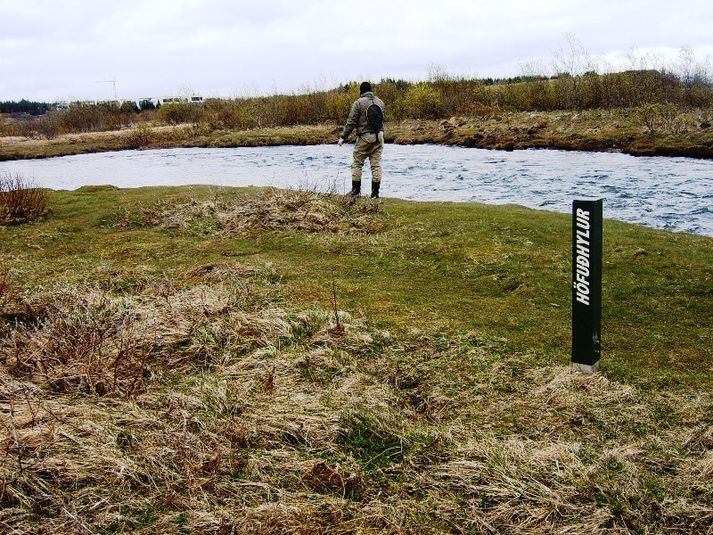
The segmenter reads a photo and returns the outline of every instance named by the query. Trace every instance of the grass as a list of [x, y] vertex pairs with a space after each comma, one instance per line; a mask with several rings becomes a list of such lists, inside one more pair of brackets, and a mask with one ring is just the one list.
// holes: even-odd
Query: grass
[[590, 377], [569, 371], [570, 222], [567, 216], [510, 206], [396, 201], [346, 203], [337, 195], [261, 189], [89, 187], [73, 192], [50, 192], [50, 219], [0, 228], [0, 504], [0, 525], [5, 532], [194, 533], [710, 533], [713, 517], [713, 425], [712, 374], [713, 242], [710, 238], [662, 232], [606, 220], [602, 372]]

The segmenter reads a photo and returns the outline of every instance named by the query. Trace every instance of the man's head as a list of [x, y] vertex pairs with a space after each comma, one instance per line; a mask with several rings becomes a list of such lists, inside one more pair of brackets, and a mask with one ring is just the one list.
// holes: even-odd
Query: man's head
[[370, 83], [371, 82], [365, 81], [360, 84], [360, 94], [361, 94], [372, 91], [372, 87]]

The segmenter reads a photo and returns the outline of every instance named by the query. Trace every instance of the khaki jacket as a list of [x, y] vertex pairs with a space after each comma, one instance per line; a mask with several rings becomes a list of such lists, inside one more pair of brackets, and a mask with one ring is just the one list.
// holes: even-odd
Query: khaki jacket
[[385, 115], [385, 106], [382, 100], [377, 97], [371, 92], [365, 92], [353, 103], [346, 123], [340, 137], [346, 140], [352, 131], [356, 129], [357, 137], [369, 131], [366, 113], [368, 108], [372, 102], [379, 106]]

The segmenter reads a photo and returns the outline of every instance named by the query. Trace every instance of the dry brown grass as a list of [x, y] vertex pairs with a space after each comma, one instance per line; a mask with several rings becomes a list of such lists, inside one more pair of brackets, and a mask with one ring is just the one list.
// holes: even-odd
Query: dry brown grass
[[45, 190], [33, 186], [31, 182], [18, 175], [0, 174], [0, 224], [21, 224], [48, 215], [48, 196]]
[[104, 281], [24, 295], [5, 277], [0, 287], [0, 531], [11, 533], [394, 533], [710, 533], [713, 522], [713, 401], [709, 394], [680, 391], [650, 393], [597, 375], [584, 377], [562, 366], [543, 366], [529, 355], [506, 354], [500, 342], [473, 333], [453, 340], [418, 331], [396, 338], [341, 310], [293, 310], [275, 304], [281, 281], [272, 267], [231, 263], [197, 266], [176, 282], [159, 276], [121, 291]]
[[26, 319], [12, 330], [5, 342], [7, 354], [6, 364], [9, 372], [16, 377], [26, 377], [54, 392], [81, 392], [96, 395], [115, 393], [130, 396], [141, 386], [148, 356], [153, 349], [153, 344], [136, 336], [136, 318], [129, 307], [122, 303], [113, 302], [105, 295], [71, 293], [55, 295], [40, 305], [27, 305], [19, 313], [11, 311], [9, 315], [16, 318], [25, 314]]
[[190, 200], [186, 202], [164, 202], [125, 213], [116, 226], [157, 226], [168, 229], [216, 234], [225, 237], [239, 236], [249, 233], [270, 231], [321, 232], [341, 234], [372, 234], [382, 229], [382, 222], [379, 216], [379, 200], [361, 199], [356, 202], [350, 198], [332, 193], [323, 193], [308, 189], [289, 190], [272, 188], [262, 188], [255, 194], [232, 198], [218, 195], [209, 200]]

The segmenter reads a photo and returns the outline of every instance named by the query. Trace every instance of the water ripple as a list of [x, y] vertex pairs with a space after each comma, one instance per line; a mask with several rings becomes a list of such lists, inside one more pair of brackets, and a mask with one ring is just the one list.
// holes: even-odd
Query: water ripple
[[[647, 157], [637, 158], [621, 154], [534, 150], [506, 152], [431, 145], [387, 145], [383, 160], [384, 178], [383, 195], [417, 200], [469, 201], [499, 204], [516, 204], [568, 213], [574, 198], [604, 198], [606, 217], [666, 229], [713, 236], [713, 161], [682, 158]], [[215, 184], [236, 186], [265, 185], [296, 187], [306, 184], [346, 191], [350, 186], [351, 150], [334, 145], [204, 149], [199, 148], [134, 151], [80, 155], [38, 160], [0, 162], [0, 173], [19, 173], [43, 186], [58, 189], [74, 189], [86, 184], [113, 184], [123, 188], [152, 185]], [[371, 178], [367, 163], [364, 174], [365, 181]]]

